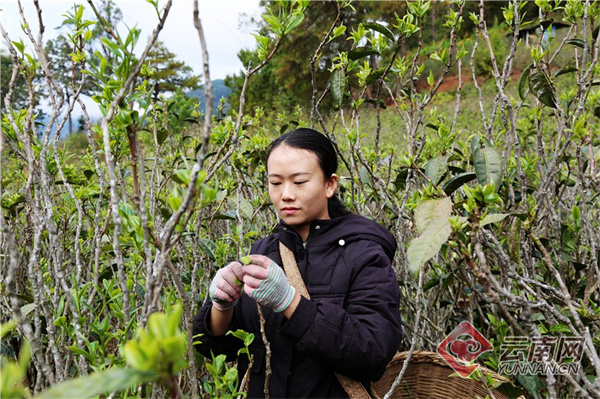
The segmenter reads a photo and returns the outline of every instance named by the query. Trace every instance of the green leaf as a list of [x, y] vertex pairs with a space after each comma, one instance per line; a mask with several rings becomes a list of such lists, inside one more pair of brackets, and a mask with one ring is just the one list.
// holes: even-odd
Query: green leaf
[[452, 200], [448, 197], [440, 199], [433, 199], [425, 200], [419, 203], [414, 213], [414, 218], [416, 229], [422, 235], [432, 221], [439, 219], [446, 220], [451, 216], [452, 208]]
[[290, 32], [296, 28], [301, 24], [304, 19], [304, 13], [300, 13], [298, 12], [293, 14], [292, 14], [290, 18], [287, 23], [286, 27], [283, 33], [286, 34]]
[[525, 100], [527, 85], [528, 85], [530, 73], [532, 68], [533, 68], [533, 64], [529, 64], [524, 70], [519, 81], [518, 89], [520, 98], [523, 102]]
[[341, 68], [334, 70], [331, 75], [330, 80], [330, 86], [335, 105], [339, 108], [342, 106], [346, 87], [346, 80], [345, 71]]
[[465, 172], [452, 177], [449, 181], [444, 184], [442, 188], [447, 195], [450, 195], [464, 184], [468, 183], [477, 177], [475, 172]]
[[585, 47], [585, 43], [584, 40], [580, 39], [569, 39], [565, 41], [566, 44], [570, 44], [575, 46], [578, 47], [583, 48]]
[[36, 305], [35, 303], [30, 303], [21, 307], [21, 312], [23, 316], [27, 316], [30, 313], [35, 309]]
[[246, 332], [243, 330], [239, 329], [235, 331], [230, 331], [226, 334], [230, 334], [243, 341], [245, 346], [248, 346], [253, 342], [254, 338], [254, 334]]
[[480, 223], [480, 227], [493, 223], [496, 223], [501, 221], [511, 214], [508, 214], [499, 213], [497, 214], [490, 214], [486, 215]]
[[502, 181], [503, 170], [502, 172], [502, 161], [501, 156], [497, 150], [493, 147], [487, 138], [483, 137], [475, 136], [471, 143], [474, 161], [474, 166], [478, 181], [482, 185], [493, 182], [497, 191], [500, 186]]
[[576, 67], [572, 66], [567, 66], [560, 69], [553, 73], [553, 76], [555, 77], [562, 76], [560, 75], [576, 72], [579, 70]]
[[388, 38], [392, 41], [396, 41], [394, 35], [390, 29], [378, 23], [364, 23], [363, 26], [368, 29], [374, 30], [382, 34]]
[[21, 39], [20, 41], [12, 41], [13, 44], [22, 55], [24, 52], [25, 46]]
[[369, 85], [382, 77], [385, 70], [385, 68], [377, 68], [370, 73], [366, 80], [366, 84]]
[[555, 324], [557, 325], [552, 325], [550, 328], [550, 332], [569, 333], [571, 333], [571, 331], [569, 327], [565, 325], [561, 324]]
[[189, 185], [190, 179], [190, 170], [186, 169], [177, 169], [179, 170], [175, 170], [173, 175], [172, 176], [172, 180], [177, 183], [185, 186]]
[[84, 8], [82, 5], [80, 5], [77, 10], [76, 15], [76, 20], [80, 22], [83, 16]]
[[541, 385], [538, 375], [532, 375], [518, 374], [517, 379], [520, 384], [536, 399], [540, 398], [539, 393], [541, 389]]
[[343, 34], [346, 30], [347, 29], [345, 25], [340, 25], [334, 29], [331, 36], [329, 40], [330, 41], [338, 37]]
[[207, 238], [200, 238], [198, 243], [200, 248], [208, 255], [211, 260], [216, 261], [216, 257], [215, 252], [217, 248], [216, 244], [214, 242]]
[[425, 170], [425, 175], [430, 178], [433, 183], [437, 185], [441, 180], [448, 170], [448, 156], [440, 156], [430, 159], [427, 163]]
[[16, 327], [16, 323], [14, 320], [10, 320], [5, 323], [0, 324], [0, 339], [4, 338], [5, 335], [12, 331]]
[[434, 257], [440, 250], [442, 246], [449, 238], [451, 231], [451, 227], [448, 219], [438, 218], [431, 221], [421, 236], [411, 241], [407, 250], [407, 258], [410, 270], [416, 274], [425, 262]]
[[277, 17], [275, 15], [271, 14], [263, 14], [263, 18], [271, 27], [274, 33], [278, 34], [279, 36], [282, 32], [282, 28], [281, 23]]
[[177, 194], [175, 190], [173, 190], [173, 194], [172, 194], [168, 196], [167, 201], [169, 205], [173, 211], [177, 211], [181, 205], [182, 201], [182, 198]]
[[35, 399], [81, 398], [84, 398], [121, 391], [150, 381], [155, 378], [155, 374], [150, 372], [143, 372], [129, 368], [112, 368], [108, 370], [100, 372], [96, 372], [87, 376], [71, 379], [53, 386], [49, 389], [36, 396]]
[[86, 168], [83, 172], [84, 175], [88, 181], [95, 175], [95, 171], [87, 169]]
[[101, 41], [104, 46], [108, 48], [108, 50], [115, 54], [120, 60], [121, 56], [121, 52], [117, 44], [104, 37], [100, 37]]
[[376, 107], [378, 107], [381, 109], [387, 109], [387, 106], [386, 106], [384, 101], [380, 98], [376, 98], [378, 99], [370, 99], [364, 100], [364, 103], [372, 104]]
[[543, 104], [552, 108], [556, 108], [556, 104], [553, 96], [551, 83], [547, 76], [541, 71], [538, 71], [530, 75], [529, 80], [529, 86], [530, 90], [539, 100]]
[[494, 389], [508, 398], [516, 398], [525, 397], [525, 391], [523, 388], [515, 386], [510, 382], [503, 382]]
[[240, 262], [244, 265], [249, 265], [251, 262], [251, 258], [248, 256], [244, 256], [240, 258]]
[[355, 48], [348, 53], [348, 57], [349, 59], [354, 61], [365, 57], [371, 55], [380, 55], [380, 53], [376, 50], [374, 48], [365, 46]]
[[245, 218], [250, 219], [251, 219], [254, 213], [254, 209], [250, 201], [245, 198], [241, 198], [240, 201], [240, 212]]
[[435, 82], [433, 74], [431, 70], [430, 69], [430, 73], [428, 77], [427, 78], [427, 83], [430, 85], [428, 86], [433, 86]]
[[161, 145], [165, 142], [169, 135], [169, 130], [165, 129], [157, 129], [157, 141], [159, 146]]
[[93, 356], [88, 352], [74, 345], [70, 346], [67, 346], [67, 349], [71, 350], [74, 354], [80, 355], [86, 358], [89, 362], [93, 364], [95, 360]]
[[232, 212], [228, 212], [224, 213], [220, 213], [216, 215], [215, 215], [213, 219], [218, 220], [236, 220], [236, 217], [234, 213]]

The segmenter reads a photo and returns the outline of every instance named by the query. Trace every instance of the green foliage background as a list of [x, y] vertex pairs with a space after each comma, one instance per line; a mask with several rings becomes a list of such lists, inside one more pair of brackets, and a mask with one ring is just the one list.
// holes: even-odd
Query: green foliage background
[[[342, 163], [340, 192], [349, 209], [378, 221], [392, 231], [401, 245], [393, 265], [397, 275], [406, 334], [401, 350], [434, 350], [457, 324], [468, 319], [495, 348], [478, 360], [496, 371], [506, 337], [585, 337], [585, 349], [578, 374], [568, 376], [514, 375], [498, 389], [527, 397], [600, 397], [600, 225], [600, 157], [598, 72], [597, 2], [538, 0], [534, 2], [265, 2], [263, 20], [257, 23], [256, 48], [239, 53], [248, 70], [225, 81], [233, 90], [225, 106], [206, 119], [193, 99], [168, 84], [196, 86], [198, 81], [185, 65], [174, 62], [154, 35], [140, 56], [133, 53], [141, 31], [115, 29], [119, 14], [110, 1], [73, 8], [64, 21], [72, 34], [47, 47], [30, 32], [31, 45], [7, 39], [8, 54], [2, 56], [2, 118], [0, 211], [1, 244], [2, 397], [103, 395], [113, 392], [119, 397], [232, 397], [245, 388], [235, 366], [220, 358], [204, 359], [192, 351], [191, 321], [217, 268], [246, 254], [253, 241], [270, 233], [278, 221], [266, 192], [265, 157], [270, 140], [297, 126], [311, 126], [326, 133], [338, 147]], [[74, 106], [83, 92], [91, 94], [104, 115], [97, 123], [84, 114], [84, 130], [60, 141], [52, 132], [67, 125]], [[36, 123], [35, 107], [40, 94], [54, 100], [45, 125]], [[148, 1], [160, 22], [168, 17], [169, 2]], [[71, 66], [69, 74], [57, 68], [53, 56]], [[550, 20], [565, 23], [553, 37]], [[253, 337], [236, 332], [247, 348]]]

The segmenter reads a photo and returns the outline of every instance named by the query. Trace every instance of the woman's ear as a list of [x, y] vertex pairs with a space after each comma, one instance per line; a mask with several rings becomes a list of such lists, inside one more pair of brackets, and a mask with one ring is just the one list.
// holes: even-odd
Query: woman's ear
[[327, 198], [332, 198], [335, 193], [336, 190], [338, 185], [338, 177], [336, 174], [332, 174], [326, 181], [326, 194]]

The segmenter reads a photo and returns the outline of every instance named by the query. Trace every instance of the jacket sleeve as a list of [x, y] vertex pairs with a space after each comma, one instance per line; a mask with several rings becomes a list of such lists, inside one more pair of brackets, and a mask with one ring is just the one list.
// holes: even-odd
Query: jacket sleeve
[[[208, 296], [205, 302], [196, 315], [193, 326], [193, 342], [199, 342], [194, 345], [197, 351], [207, 357], [211, 358], [211, 352], [216, 355], [223, 354], [227, 355], [227, 361], [232, 361], [236, 359], [238, 350], [243, 347], [243, 342], [239, 339], [230, 334], [228, 335], [216, 336], [211, 333], [209, 329], [212, 302]], [[248, 325], [248, 316], [244, 317], [242, 312], [248, 312], [250, 308], [254, 309], [257, 304], [244, 293], [234, 308], [234, 313], [231, 326], [228, 331], [235, 331], [239, 329], [249, 332], [255, 332], [256, 327]], [[269, 241], [273, 237], [268, 237], [253, 244], [251, 253], [255, 253], [262, 254], [266, 251]], [[257, 341], [256, 345], [260, 345]], [[203, 334], [199, 336], [195, 335]]]
[[[242, 348], [242, 341], [230, 334], [227, 334], [219, 336], [213, 335], [208, 327], [210, 322], [210, 316], [212, 305], [212, 301], [208, 298], [196, 315], [193, 325], [193, 340], [196, 350], [203, 355], [210, 358], [212, 354], [216, 355], [225, 354], [227, 357], [227, 361], [232, 361], [236, 359], [238, 350]], [[239, 316], [240, 312], [241, 301], [238, 301], [234, 309], [234, 314], [230, 331], [234, 331], [238, 329], [240, 324], [240, 320]]]
[[335, 371], [361, 381], [378, 380], [383, 375], [386, 366], [398, 349], [402, 336], [399, 306], [399, 290], [396, 277], [389, 260], [381, 248], [364, 251], [352, 264], [359, 265], [358, 271], [351, 283], [344, 307], [325, 301], [308, 300], [303, 298], [291, 318], [282, 324], [280, 332], [296, 343], [297, 349], [327, 364]]

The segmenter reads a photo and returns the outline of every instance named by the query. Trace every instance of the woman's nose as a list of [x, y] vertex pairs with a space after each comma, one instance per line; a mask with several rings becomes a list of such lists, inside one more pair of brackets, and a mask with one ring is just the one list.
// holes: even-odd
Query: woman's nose
[[282, 200], [287, 201], [294, 200], [295, 198], [294, 188], [293, 185], [288, 184], [284, 184], [284, 186], [282, 192]]

